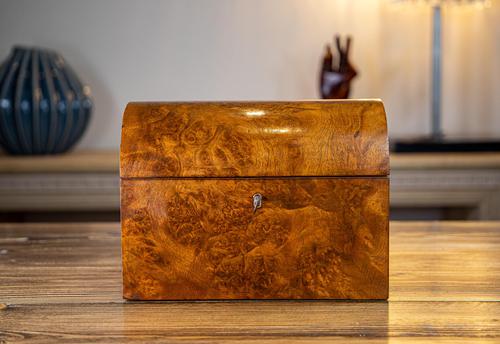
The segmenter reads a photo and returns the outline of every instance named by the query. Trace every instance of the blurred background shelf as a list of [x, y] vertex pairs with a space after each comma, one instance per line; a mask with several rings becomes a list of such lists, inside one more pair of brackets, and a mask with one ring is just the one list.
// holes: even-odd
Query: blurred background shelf
[[406, 154], [400, 153], [391, 155], [391, 216], [395, 219], [416, 219], [441, 220], [460, 219], [464, 220], [477, 219], [489, 220], [500, 219], [500, 153], [416, 153]]
[[115, 221], [119, 220], [119, 158], [118, 151], [79, 151], [64, 155], [31, 157], [13, 156], [0, 156], [0, 221], [13, 221], [17, 222], [34, 221]]
[[[0, 156], [0, 221], [83, 221], [93, 219], [115, 221], [119, 219], [119, 157], [117, 151], [77, 151], [67, 155], [38, 157], [22, 157]], [[415, 220], [470, 219], [489, 220], [500, 219], [500, 153], [453, 153], [407, 154], [391, 154], [391, 218], [402, 220]]]

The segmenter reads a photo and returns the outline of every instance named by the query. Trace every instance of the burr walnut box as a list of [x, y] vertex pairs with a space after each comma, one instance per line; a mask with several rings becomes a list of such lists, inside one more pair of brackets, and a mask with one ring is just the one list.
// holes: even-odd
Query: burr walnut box
[[386, 121], [383, 103], [375, 100], [343, 101], [257, 102], [157, 103], [129, 103], [124, 113], [120, 159], [123, 283], [124, 298], [134, 300], [280, 299], [386, 299], [388, 295], [388, 223], [389, 163]]

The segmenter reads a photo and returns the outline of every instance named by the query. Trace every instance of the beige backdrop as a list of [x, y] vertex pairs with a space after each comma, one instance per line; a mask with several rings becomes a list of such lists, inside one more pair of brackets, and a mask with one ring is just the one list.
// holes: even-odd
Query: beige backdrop
[[[115, 0], [0, 0], [0, 55], [3, 60], [13, 44], [26, 44], [50, 47], [62, 53], [84, 81], [91, 85], [96, 107], [91, 125], [81, 144], [80, 148], [113, 148], [118, 146], [121, 116], [125, 104], [131, 100], [170, 100], [301, 99], [318, 97], [317, 73], [324, 44], [337, 32], [354, 35], [352, 60], [361, 75], [355, 82], [353, 96], [361, 98], [379, 97], [385, 101], [392, 136], [427, 133], [429, 125], [431, 11], [427, 6], [384, 0], [201, 0], [151, 1]], [[490, 8], [480, 8], [474, 5], [450, 6], [443, 9], [444, 31], [444, 127], [447, 134], [483, 134], [500, 136], [500, 0], [492, 0]]]

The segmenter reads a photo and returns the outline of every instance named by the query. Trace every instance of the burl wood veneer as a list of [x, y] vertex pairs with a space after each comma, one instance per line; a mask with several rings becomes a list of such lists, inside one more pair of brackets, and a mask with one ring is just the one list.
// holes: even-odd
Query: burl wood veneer
[[389, 163], [385, 109], [380, 101], [316, 101], [315, 102], [239, 103], [131, 103], [127, 106], [123, 120], [121, 151], [121, 177], [231, 177], [254, 176], [387, 176]]
[[388, 295], [388, 150], [385, 114], [380, 101], [322, 101], [317, 102], [233, 103], [131, 103], [126, 109], [123, 122], [121, 153], [121, 193], [123, 288], [124, 298], [138, 300], [234, 299], [386, 299]]

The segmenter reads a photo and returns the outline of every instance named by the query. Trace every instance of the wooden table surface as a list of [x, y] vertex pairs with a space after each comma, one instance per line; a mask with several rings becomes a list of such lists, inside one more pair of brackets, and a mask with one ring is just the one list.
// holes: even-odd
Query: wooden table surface
[[391, 223], [390, 260], [390, 298], [388, 302], [303, 301], [189, 302], [156, 302], [152, 303], [126, 302], [121, 299], [120, 233], [118, 224], [0, 224], [0, 343], [20, 342], [43, 343], [145, 342], [149, 343], [168, 342], [172, 343], [197, 341], [207, 343], [238, 341], [244, 343], [336, 342], [349, 343], [365, 342], [418, 343], [439, 342], [500, 343], [500, 222], [400, 223]]

